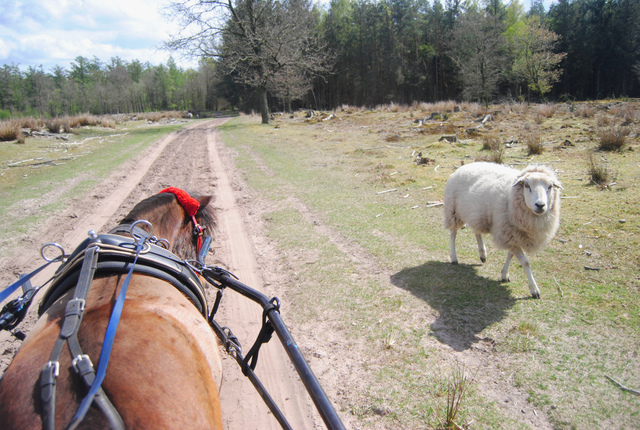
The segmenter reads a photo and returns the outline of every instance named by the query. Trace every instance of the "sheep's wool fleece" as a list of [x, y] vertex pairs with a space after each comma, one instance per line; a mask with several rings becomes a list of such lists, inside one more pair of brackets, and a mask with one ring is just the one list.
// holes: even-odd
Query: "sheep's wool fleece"
[[544, 166], [530, 166], [522, 171], [493, 163], [477, 162], [463, 166], [452, 174], [445, 187], [445, 227], [451, 230], [460, 228], [465, 224], [477, 234], [492, 234], [495, 245], [499, 248], [514, 251], [521, 249], [529, 255], [545, 247], [555, 235], [559, 227], [560, 213], [560, 205], [559, 192], [556, 187], [552, 187], [549, 197], [549, 208], [544, 215], [535, 215], [525, 204], [522, 185], [515, 185], [520, 178], [524, 178], [528, 175], [547, 175], [550, 183], [559, 184], [554, 173]]

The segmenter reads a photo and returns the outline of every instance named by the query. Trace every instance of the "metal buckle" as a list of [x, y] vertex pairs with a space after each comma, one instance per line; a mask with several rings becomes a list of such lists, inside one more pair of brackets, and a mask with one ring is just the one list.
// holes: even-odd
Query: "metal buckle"
[[53, 367], [53, 371], [52, 373], [55, 378], [57, 378], [59, 375], [59, 362], [57, 361], [50, 361], [45, 364], [45, 369], [49, 369], [49, 368]]
[[77, 314], [82, 313], [85, 309], [85, 307], [86, 303], [84, 299], [76, 298], [75, 298], [68, 301], [66, 307], [66, 314]]
[[93, 369], [93, 364], [90, 358], [87, 354], [83, 354], [75, 357], [72, 361], [72, 366], [76, 372], [76, 373], [81, 374], [82, 374], [82, 372], [78, 365], [79, 363], [87, 361], [90, 368]]

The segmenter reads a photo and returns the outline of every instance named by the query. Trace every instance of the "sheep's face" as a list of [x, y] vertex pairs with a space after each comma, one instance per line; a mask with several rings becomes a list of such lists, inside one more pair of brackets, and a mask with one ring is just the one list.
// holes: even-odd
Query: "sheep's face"
[[530, 173], [519, 178], [514, 186], [521, 186], [523, 191], [523, 195], [525, 203], [532, 212], [537, 215], [543, 215], [553, 207], [555, 188], [561, 188], [559, 183], [551, 179], [548, 175], [539, 173]]

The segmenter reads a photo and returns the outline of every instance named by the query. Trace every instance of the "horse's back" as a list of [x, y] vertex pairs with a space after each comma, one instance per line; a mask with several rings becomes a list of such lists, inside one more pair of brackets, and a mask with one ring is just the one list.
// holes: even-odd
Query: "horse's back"
[[[222, 428], [218, 391], [222, 377], [221, 360], [216, 338], [205, 319], [185, 296], [168, 283], [142, 275], [133, 275], [102, 388], [121, 416], [127, 428], [195, 428]], [[49, 360], [49, 356], [60, 331], [60, 323], [67, 297], [63, 297], [38, 322], [9, 367], [0, 384], [0, 420], [5, 428], [38, 428], [42, 426], [39, 380], [41, 370]], [[96, 369], [111, 310], [116, 297], [115, 280], [124, 276], [96, 279], [92, 285], [83, 320], [78, 333], [78, 339], [84, 353], [90, 356]], [[60, 374], [57, 380], [56, 413], [57, 428], [68, 424], [87, 390], [73, 371], [69, 352], [66, 346], [60, 358]], [[106, 428], [106, 422], [102, 413], [93, 406], [79, 428]]]

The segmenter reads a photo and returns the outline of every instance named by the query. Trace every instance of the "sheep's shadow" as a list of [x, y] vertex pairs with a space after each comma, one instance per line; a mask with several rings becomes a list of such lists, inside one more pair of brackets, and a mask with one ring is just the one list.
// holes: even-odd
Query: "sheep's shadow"
[[482, 340], [478, 335], [488, 326], [503, 319], [511, 307], [515, 304], [517, 299], [511, 296], [510, 292], [500, 281], [488, 279], [478, 275], [474, 265], [456, 264], [432, 261], [416, 267], [406, 268], [391, 276], [391, 283], [408, 291], [426, 302], [438, 312], [437, 319], [431, 324], [431, 328], [437, 339], [458, 351], [466, 350], [474, 343]]

